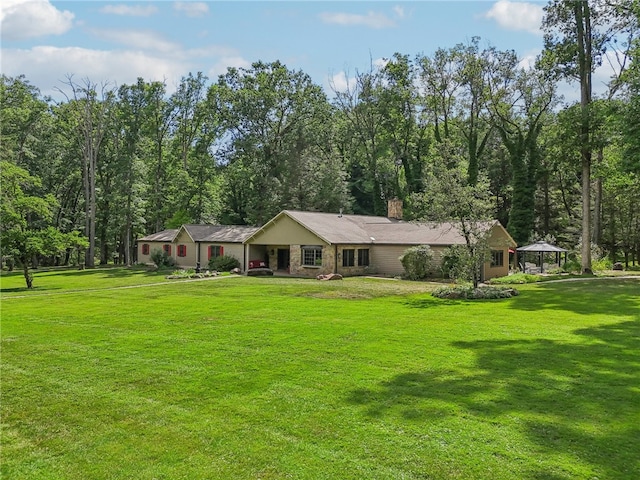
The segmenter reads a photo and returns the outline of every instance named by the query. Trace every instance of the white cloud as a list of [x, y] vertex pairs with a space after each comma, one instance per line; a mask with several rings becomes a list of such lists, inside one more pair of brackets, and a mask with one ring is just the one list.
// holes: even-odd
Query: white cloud
[[62, 11], [50, 4], [48, 0], [3, 0], [3, 4], [0, 10], [1, 35], [3, 40], [20, 40], [51, 35], [60, 35], [72, 28], [74, 14], [66, 10]]
[[202, 2], [176, 2], [172, 5], [176, 11], [183, 13], [190, 17], [197, 17], [206, 15], [209, 11], [208, 3]]
[[64, 90], [64, 82], [69, 74], [78, 80], [87, 78], [96, 83], [111, 82], [117, 85], [135, 83], [139, 76], [148, 81], [162, 81], [166, 79], [179, 79], [192, 69], [188, 62], [175, 56], [170, 58], [165, 55], [151, 55], [140, 52], [128, 51], [112, 51], [94, 50], [77, 47], [60, 48], [49, 46], [38, 46], [31, 49], [3, 49], [2, 54], [3, 73], [9, 76], [25, 75], [31, 83], [40, 87], [43, 94], [61, 99], [56, 87]]
[[355, 77], [349, 78], [345, 72], [341, 71], [336, 74], [331, 76], [327, 78], [326, 86], [328, 91], [343, 92], [347, 92], [350, 87], [355, 84]]
[[213, 46], [196, 50], [177, 50], [170, 54], [160, 51], [144, 52], [140, 50], [96, 50], [77, 47], [60, 48], [51, 46], [38, 46], [31, 49], [2, 49], [3, 73], [11, 77], [24, 74], [32, 84], [40, 87], [42, 95], [48, 95], [59, 101], [64, 100], [57, 88], [66, 91], [64, 86], [68, 74], [78, 81], [86, 78], [98, 84], [108, 82], [114, 85], [131, 84], [136, 82], [138, 77], [142, 77], [145, 81], [166, 81], [168, 93], [172, 93], [181, 78], [189, 72], [200, 71], [195, 59], [205, 57], [212, 67], [205, 73], [211, 81], [216, 81], [219, 75], [226, 73], [228, 67], [249, 68], [251, 63], [229, 48]]
[[397, 17], [401, 19], [405, 17], [405, 12], [403, 7], [399, 6], [394, 6], [393, 9], [394, 12]]
[[180, 45], [165, 39], [163, 35], [153, 31], [135, 30], [100, 30], [96, 29], [91, 32], [100, 38], [139, 50], [161, 52], [167, 54], [171, 54], [181, 49]]
[[207, 75], [212, 81], [216, 81], [217, 77], [220, 75], [226, 74], [229, 67], [240, 68], [249, 68], [252, 63], [239, 56], [230, 56], [228, 57], [222, 57], [211, 67], [207, 73]]
[[392, 27], [396, 25], [394, 21], [382, 13], [370, 11], [365, 15], [336, 12], [325, 12], [320, 14], [319, 16], [322, 21], [326, 23], [344, 26], [364, 26], [377, 29]]
[[153, 15], [158, 12], [157, 6], [149, 5], [136, 5], [114, 4], [109, 4], [100, 9], [101, 13], [117, 15], [147, 17]]
[[374, 60], [373, 61], [373, 65], [379, 69], [381, 69], [385, 67], [389, 62], [389, 59], [387, 58], [379, 58]]
[[519, 59], [518, 67], [523, 68], [528, 70], [534, 68], [538, 56], [540, 55], [541, 51], [540, 49], [534, 49], [536, 50], [531, 50], [527, 52], [520, 56], [520, 61]]
[[492, 19], [496, 21], [501, 27], [509, 30], [524, 31], [536, 34], [541, 34], [540, 28], [543, 16], [543, 10], [542, 5], [524, 2], [512, 2], [508, 0], [499, 0], [484, 14], [485, 18]]

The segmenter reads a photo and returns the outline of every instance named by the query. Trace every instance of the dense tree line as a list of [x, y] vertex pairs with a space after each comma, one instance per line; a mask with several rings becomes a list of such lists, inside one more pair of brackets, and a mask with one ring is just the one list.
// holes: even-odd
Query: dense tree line
[[[60, 88], [67, 100], [58, 103], [46, 98], [24, 77], [1, 77], [2, 255], [24, 261], [69, 263], [72, 246], [84, 246], [76, 232], [87, 238], [84, 260], [89, 267], [116, 258], [128, 265], [134, 260], [133, 244], [140, 235], [189, 223], [262, 224], [282, 209], [338, 211], [377, 215], [385, 213], [388, 198], [404, 199], [406, 219], [498, 218], [519, 244], [550, 236], [569, 249], [580, 245], [583, 270], [590, 270], [592, 242], [616, 260], [640, 261], [640, 80], [638, 28], [640, 8], [635, 0], [617, 2], [552, 0], [544, 10], [545, 49], [534, 68], [522, 67], [515, 52], [481, 46], [480, 38], [426, 55], [395, 54], [383, 67], [357, 73], [346, 89], [332, 91], [332, 98], [303, 71], [294, 71], [279, 62], [256, 62], [249, 68], [231, 68], [213, 82], [201, 73], [186, 75], [171, 95], [164, 83], [140, 80], [131, 85], [94, 84], [90, 79], [67, 78]], [[591, 75], [599, 63], [613, 59], [616, 67], [606, 95], [594, 99]], [[15, 240], [18, 231], [67, 235], [68, 241], [44, 248], [45, 240], [29, 249]], [[581, 92], [580, 102], [565, 105], [556, 90], [561, 80], [572, 81]]]

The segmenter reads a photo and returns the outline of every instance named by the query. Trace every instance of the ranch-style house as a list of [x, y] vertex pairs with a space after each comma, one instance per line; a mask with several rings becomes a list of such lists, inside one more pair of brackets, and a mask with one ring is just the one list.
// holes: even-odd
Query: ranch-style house
[[[447, 247], [465, 243], [464, 237], [453, 223], [415, 223], [402, 220], [402, 205], [400, 201], [390, 200], [388, 217], [284, 210], [261, 227], [206, 225], [183, 225], [180, 229], [167, 230], [138, 239], [138, 262], [151, 263], [150, 253], [155, 249], [162, 249], [172, 256], [179, 267], [205, 267], [210, 259], [219, 255], [232, 255], [239, 260], [243, 271], [251, 268], [268, 267], [274, 271], [300, 276], [315, 277], [321, 274], [337, 273], [346, 276], [373, 274], [392, 276], [401, 275], [404, 271], [399, 258], [407, 248], [418, 245], [430, 245], [438, 262]], [[490, 234], [488, 240], [491, 251], [491, 260], [486, 263], [483, 270], [483, 280], [507, 275], [509, 270], [509, 249], [515, 249], [516, 243], [497, 220], [482, 224]]]

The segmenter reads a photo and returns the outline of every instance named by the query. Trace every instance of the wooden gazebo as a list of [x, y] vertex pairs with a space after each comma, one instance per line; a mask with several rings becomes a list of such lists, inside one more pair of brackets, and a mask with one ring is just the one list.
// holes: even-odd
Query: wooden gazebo
[[543, 241], [539, 241], [533, 244], [517, 248], [517, 261], [523, 272], [526, 271], [524, 260], [526, 253], [537, 254], [538, 265], [540, 269], [540, 273], [544, 273], [544, 256], [551, 253], [555, 254], [555, 263], [560, 267], [561, 265], [562, 253], [564, 253], [564, 261], [567, 262], [567, 250]]

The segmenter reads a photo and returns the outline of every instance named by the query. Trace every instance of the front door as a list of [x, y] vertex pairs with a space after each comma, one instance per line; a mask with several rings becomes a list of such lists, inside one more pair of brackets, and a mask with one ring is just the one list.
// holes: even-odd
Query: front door
[[290, 260], [290, 249], [277, 249], [277, 270], [287, 270], [288, 272]]

